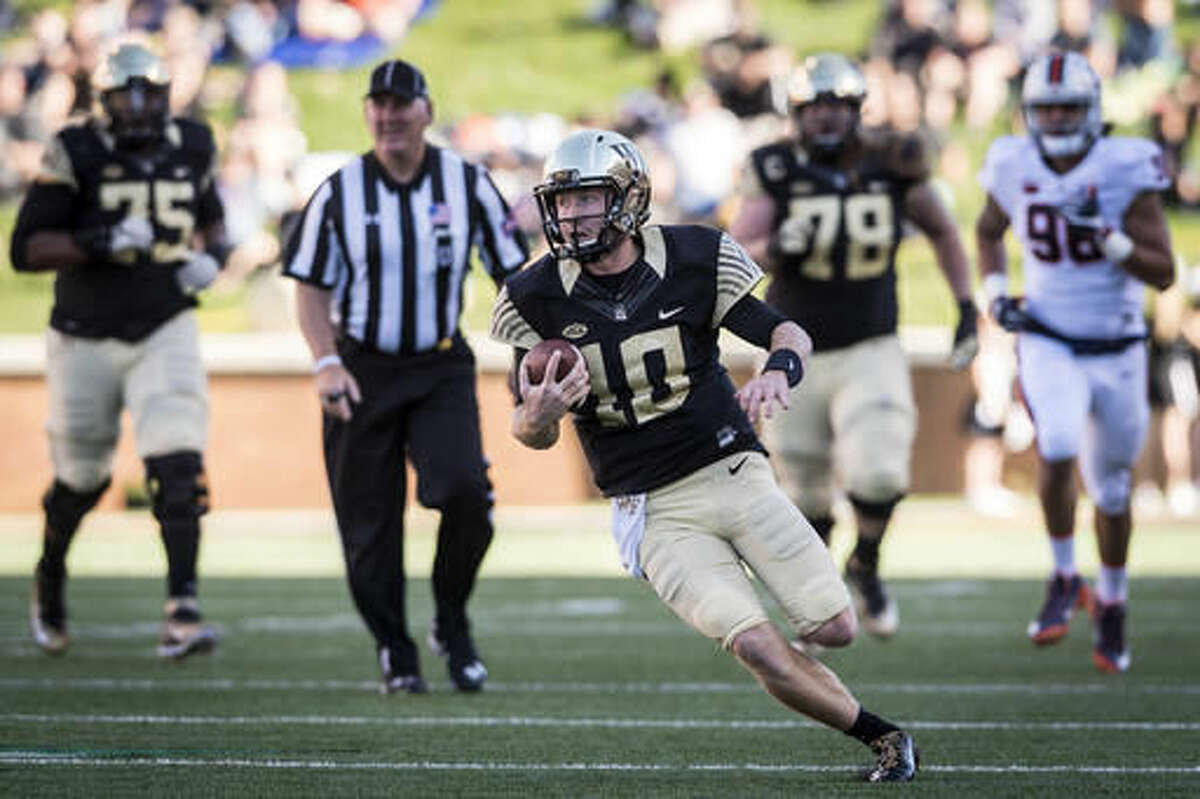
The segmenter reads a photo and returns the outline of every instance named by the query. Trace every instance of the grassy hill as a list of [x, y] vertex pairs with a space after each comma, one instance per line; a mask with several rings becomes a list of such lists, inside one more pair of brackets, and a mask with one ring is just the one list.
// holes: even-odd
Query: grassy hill
[[[654, 75], [666, 67], [685, 79], [699, 72], [694, 52], [669, 56], [632, 47], [619, 31], [587, 26], [582, 21], [589, 0], [542, 0], [532, 3], [457, 0], [441, 3], [435, 15], [414, 27], [394, 52], [421, 65], [432, 85], [439, 122], [448, 122], [472, 113], [553, 111], [568, 117], [608, 115], [624, 92], [650, 85]], [[875, 27], [882, 4], [871, 0], [759, 0], [763, 29], [801, 54], [817, 50], [863, 51]], [[301, 110], [301, 123], [313, 150], [362, 150], [370, 144], [361, 123], [359, 99], [370, 67], [341, 71], [297, 70], [290, 76]], [[955, 310], [925, 242], [916, 239], [902, 247], [900, 260], [902, 324], [951, 324]], [[35, 332], [44, 325], [50, 303], [49, 276], [17, 276], [7, 266], [7, 246], [0, 256], [0, 332]], [[946, 184], [969, 251], [974, 247], [969, 227], [983, 200], [972, 179], [990, 137], [955, 130], [950, 138], [965, 145], [970, 162], [967, 178]], [[210, 331], [240, 330], [248, 324], [241, 292], [206, 298], [201, 323]], [[1200, 228], [1187, 216], [1172, 216], [1172, 228], [1178, 251], [1191, 261], [1200, 248]], [[484, 323], [492, 290], [480, 280], [465, 323], [476, 328]], [[16, 209], [11, 206], [0, 206], [0, 239], [7, 243]], [[217, 67], [213, 76], [221, 85], [236, 85], [237, 73], [234, 67]], [[231, 106], [226, 102], [213, 111], [218, 125], [231, 117]], [[1195, 19], [1180, 19], [1181, 40], [1196, 28]]]

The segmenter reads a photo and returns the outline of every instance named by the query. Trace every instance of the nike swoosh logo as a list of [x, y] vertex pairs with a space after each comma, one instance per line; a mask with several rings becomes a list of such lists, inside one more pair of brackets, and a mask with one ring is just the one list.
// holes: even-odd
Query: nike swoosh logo
[[679, 306], [669, 310], [660, 309], [657, 317], [661, 320], [669, 319], [684, 310], [685, 306]]
[[737, 473], [747, 461], [749, 456], [744, 456], [736, 465], [728, 467], [729, 475], [736, 475]]

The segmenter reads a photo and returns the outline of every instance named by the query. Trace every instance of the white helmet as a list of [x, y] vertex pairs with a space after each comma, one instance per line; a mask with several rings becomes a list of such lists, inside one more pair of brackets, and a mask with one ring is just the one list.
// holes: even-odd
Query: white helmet
[[[1083, 55], [1074, 52], [1048, 54], [1037, 58], [1027, 68], [1022, 90], [1022, 106], [1025, 125], [1045, 157], [1068, 157], [1085, 153], [1102, 133], [1103, 127], [1100, 104], [1100, 81]], [[1036, 114], [1037, 107], [1046, 105], [1076, 105], [1084, 109], [1078, 123], [1068, 130], [1044, 130]]]

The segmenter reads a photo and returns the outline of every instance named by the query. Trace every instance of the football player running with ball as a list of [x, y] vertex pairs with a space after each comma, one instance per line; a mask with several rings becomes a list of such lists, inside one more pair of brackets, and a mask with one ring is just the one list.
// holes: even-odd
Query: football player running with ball
[[897, 335], [898, 310], [895, 260], [906, 222], [911, 222], [928, 240], [960, 310], [950, 359], [955, 368], [966, 368], [978, 348], [967, 258], [956, 226], [929, 181], [924, 147], [917, 137], [860, 127], [860, 110], [868, 89], [859, 68], [842, 55], [830, 53], [811, 56], [794, 73], [788, 92], [797, 137], [753, 151], [731, 235], [772, 272], [766, 301], [802, 326], [814, 338], [811, 376], [788, 410], [765, 422], [764, 433], [785, 489], [827, 543], [832, 530], [835, 477], [853, 507], [858, 539], [844, 571], [867, 632], [887, 639], [899, 629], [899, 610], [879, 576], [880, 547], [894, 509], [909, 488], [911, 452], [916, 431], [916, 411], [906, 357]]
[[[1148, 422], [1146, 328], [1143, 313], [1146, 284], [1162, 290], [1173, 282], [1173, 260], [1168, 230], [1158, 193], [1168, 185], [1158, 147], [1146, 140], [1105, 136], [1100, 117], [1100, 82], [1082, 55], [1067, 53], [1042, 56], [1028, 66], [1021, 93], [1027, 135], [998, 138], [991, 146], [979, 179], [989, 197], [976, 225], [979, 267], [993, 317], [1006, 329], [1017, 332], [1020, 387], [1035, 423], [1039, 461], [1038, 490], [1055, 565], [1041, 610], [1028, 628], [1034, 644], [1052, 644], [1066, 635], [1072, 609], [1089, 605], [1091, 591], [1077, 572], [1074, 553], [1076, 491], [1073, 472], [1078, 459], [1085, 486], [1095, 506], [1094, 521], [1101, 567], [1095, 587], [1093, 663], [1104, 672], [1123, 672], [1129, 667], [1130, 651], [1125, 632], [1127, 589], [1126, 561], [1131, 532], [1131, 471], [1144, 443]], [[1003, 237], [1010, 224], [1023, 249], [1024, 300], [1009, 295]]]
[[[919, 759], [911, 737], [897, 726], [865, 710], [831, 670], [793, 646], [769, 619], [744, 568], [751, 569], [784, 611], [794, 640], [841, 647], [852, 641], [858, 627], [850, 599], [825, 546], [803, 516], [778, 487], [752, 423], [788, 405], [790, 391], [802, 377], [811, 342], [801, 328], [749, 294], [763, 273], [731, 237], [707, 226], [647, 226], [651, 181], [641, 152], [625, 137], [603, 130], [583, 130], [564, 139], [546, 162], [543, 181], [534, 189], [551, 252], [508, 280], [494, 307], [490, 335], [515, 349], [513, 435], [524, 445], [541, 450], [557, 442], [560, 420], [570, 412], [598, 486], [613, 501], [613, 532], [625, 569], [647, 582], [682, 620], [732, 653], [772, 696], [788, 707], [860, 740], [874, 751], [877, 760], [865, 776], [870, 781], [908, 781], [915, 775]], [[764, 371], [737, 391], [718, 359], [719, 327], [770, 351]], [[561, 380], [556, 379], [561, 352], [551, 354], [540, 383], [532, 380], [522, 356], [545, 339], [571, 340], [582, 356]]]
[[69, 643], [66, 601], [66, 554], [83, 516], [96, 505], [111, 482], [111, 464], [123, 407], [131, 413], [153, 511], [160, 525], [168, 565], [166, 613], [157, 654], [174, 659], [213, 648], [218, 634], [202, 617], [196, 600], [196, 566], [201, 517], [209, 506], [203, 461], [206, 427], [206, 380], [199, 350], [195, 294], [215, 280], [225, 253], [222, 210], [213, 181], [216, 154], [211, 130], [199, 123], [168, 117], [168, 74], [162, 61], [144, 45], [126, 42], [102, 59], [91, 80], [103, 111], [81, 124], [64, 127], [49, 144], [40, 177], [24, 199], [11, 243], [11, 260], [18, 271], [56, 271], [55, 297], [47, 339], [48, 430], [55, 478], [43, 498], [45, 521], [42, 555], [36, 568], [30, 612], [31, 629], [37, 645], [50, 654], [64, 653]]

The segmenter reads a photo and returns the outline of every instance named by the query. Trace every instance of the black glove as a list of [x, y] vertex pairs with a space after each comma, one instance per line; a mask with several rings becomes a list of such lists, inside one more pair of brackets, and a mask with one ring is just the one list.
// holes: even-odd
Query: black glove
[[1077, 239], [1087, 239], [1093, 242], [1098, 248], [1102, 248], [1105, 236], [1110, 232], [1111, 226], [1102, 218], [1097, 196], [1093, 188], [1078, 200], [1062, 204], [1057, 211], [1066, 221], [1069, 235]]
[[990, 307], [991, 316], [1005, 331], [1016, 332], [1026, 329], [1028, 325], [1029, 317], [1023, 310], [1019, 299], [1002, 295], [993, 300]]
[[952, 367], [957, 370], [965, 369], [971, 362], [977, 353], [979, 348], [977, 332], [977, 309], [969, 298], [958, 301], [959, 319], [954, 334], [954, 338], [949, 360]]

